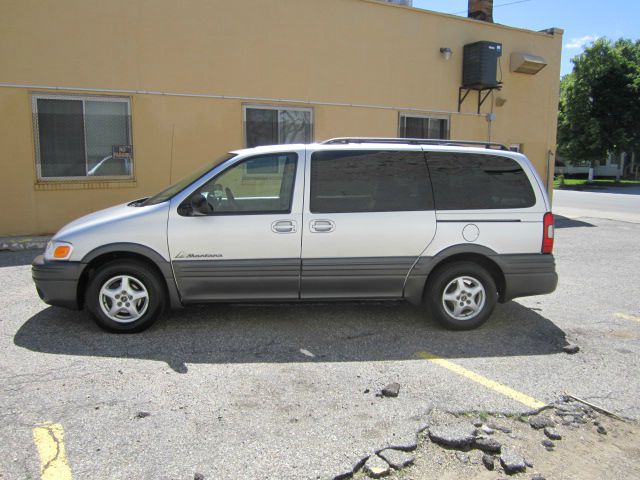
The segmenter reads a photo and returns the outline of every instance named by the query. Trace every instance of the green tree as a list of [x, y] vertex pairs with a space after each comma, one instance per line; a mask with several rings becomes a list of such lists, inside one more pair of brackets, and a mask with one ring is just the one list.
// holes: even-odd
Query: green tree
[[566, 158], [575, 161], [590, 161], [593, 166], [595, 161], [604, 159], [609, 152], [629, 152], [637, 150], [640, 145], [640, 41], [621, 39], [614, 42], [607, 39], [598, 39], [581, 54], [572, 59], [574, 71], [562, 78], [559, 111], [558, 136], [558, 153]]

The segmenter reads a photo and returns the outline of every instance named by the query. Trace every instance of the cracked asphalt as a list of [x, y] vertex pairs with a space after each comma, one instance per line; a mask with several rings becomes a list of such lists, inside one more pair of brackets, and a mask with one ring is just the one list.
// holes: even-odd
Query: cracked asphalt
[[[430, 410], [520, 413], [529, 410], [524, 404], [419, 356], [424, 351], [542, 402], [550, 402], [566, 391], [630, 418], [640, 419], [640, 302], [638, 298], [640, 222], [609, 220], [603, 214], [571, 211], [565, 217], [560, 203], [555, 250], [560, 283], [555, 294], [517, 300], [497, 307], [492, 319], [481, 329], [470, 332], [446, 332], [429, 320], [421, 309], [402, 303], [349, 303], [197, 306], [171, 313], [146, 333], [128, 336], [106, 334], [93, 325], [86, 314], [46, 306], [38, 299], [30, 277], [30, 261], [39, 252], [0, 252], [0, 478], [40, 478], [40, 464], [32, 430], [48, 421], [63, 426], [67, 460], [74, 479], [192, 479], [197, 471], [209, 479], [329, 479], [349, 472], [365, 457], [385, 447], [412, 445]], [[375, 395], [391, 381], [401, 384], [398, 398], [380, 398]], [[579, 344], [581, 352], [570, 356], [561, 349], [569, 343]]]

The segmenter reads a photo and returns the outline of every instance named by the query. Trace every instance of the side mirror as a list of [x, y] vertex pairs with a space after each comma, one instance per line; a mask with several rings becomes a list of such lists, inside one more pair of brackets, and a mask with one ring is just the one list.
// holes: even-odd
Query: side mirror
[[192, 216], [192, 208], [190, 202], [187, 200], [180, 204], [177, 210], [177, 213], [181, 216]]
[[207, 215], [211, 213], [211, 208], [208, 203], [206, 197], [200, 193], [196, 193], [190, 197], [190, 202], [193, 216], [203, 216]]

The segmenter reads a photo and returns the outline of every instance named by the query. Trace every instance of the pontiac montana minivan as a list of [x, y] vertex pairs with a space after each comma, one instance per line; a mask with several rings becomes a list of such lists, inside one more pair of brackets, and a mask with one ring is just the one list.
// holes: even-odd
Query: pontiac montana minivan
[[101, 327], [114, 332], [138, 332], [150, 326], [166, 308], [202, 302], [243, 302], [357, 300], [404, 300], [421, 305], [446, 328], [461, 330], [476, 328], [488, 320], [496, 303], [519, 297], [553, 292], [557, 283], [553, 254], [553, 219], [545, 188], [528, 159], [499, 145], [470, 142], [401, 139], [337, 138], [319, 144], [266, 146], [235, 151], [155, 195], [93, 213], [64, 226], [51, 240], [44, 253], [33, 261], [33, 276], [39, 296], [50, 305], [87, 309]]

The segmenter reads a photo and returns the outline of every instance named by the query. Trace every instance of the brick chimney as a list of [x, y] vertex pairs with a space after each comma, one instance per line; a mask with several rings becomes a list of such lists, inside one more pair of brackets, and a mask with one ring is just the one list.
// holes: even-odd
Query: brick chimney
[[410, 6], [411, 8], [413, 1], [414, 0], [385, 0], [389, 3], [392, 3], [400, 5]]
[[488, 22], [493, 23], [493, 0], [468, 0], [468, 17], [474, 19]]

